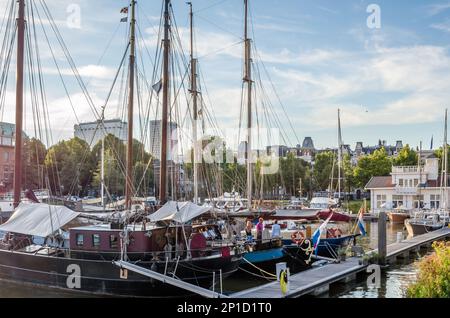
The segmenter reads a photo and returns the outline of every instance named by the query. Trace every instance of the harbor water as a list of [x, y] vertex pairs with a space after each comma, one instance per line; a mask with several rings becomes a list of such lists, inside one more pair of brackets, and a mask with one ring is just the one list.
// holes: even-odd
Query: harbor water
[[[394, 266], [383, 272], [381, 285], [380, 289], [372, 288], [368, 288], [365, 280], [361, 281], [357, 281], [333, 288], [332, 288], [328, 294], [321, 297], [364, 298], [401, 298], [406, 296], [406, 287], [416, 279], [417, 268], [416, 263], [425, 255], [418, 255], [416, 259], [405, 260], [405, 263]], [[76, 294], [56, 289], [36, 286], [24, 285], [13, 282], [0, 280], [0, 297], [31, 297], [42, 298], [49, 297], [53, 298], [58, 297], [62, 298], [73, 297], [92, 297], [92, 295], [84, 294]], [[234, 292], [261, 285], [270, 281], [269, 278], [264, 278], [260, 272], [258, 276], [242, 275], [241, 272], [223, 281], [223, 290], [225, 293], [230, 292]], [[358, 243], [366, 250], [377, 248], [377, 236], [378, 230], [376, 222], [366, 222], [367, 236], [358, 238]], [[388, 244], [396, 242], [400, 233], [403, 238], [406, 239], [406, 232], [402, 224], [393, 224], [387, 223], [387, 240]]]

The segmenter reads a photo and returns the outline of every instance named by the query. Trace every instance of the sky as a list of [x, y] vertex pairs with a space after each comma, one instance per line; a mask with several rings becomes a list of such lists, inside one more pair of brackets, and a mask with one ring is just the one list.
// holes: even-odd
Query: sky
[[[392, 145], [398, 140], [416, 147], [422, 140], [426, 150], [433, 135], [435, 146], [443, 142], [444, 112], [450, 101], [450, 1], [440, 0], [338, 0], [250, 0], [252, 39], [258, 53], [257, 61], [267, 70], [268, 77], [263, 80], [274, 106], [280, 111], [282, 102], [287, 114], [279, 117], [287, 133], [289, 146], [301, 143], [304, 137], [311, 136], [317, 148], [335, 147], [337, 143], [337, 108], [341, 109], [342, 133], [344, 142], [354, 147], [358, 140], [367, 145], [375, 145], [381, 139]], [[129, 3], [124, 0], [111, 1], [105, 0], [46, 0], [59, 29], [96, 105], [103, 105], [125, 48], [127, 24], [118, 22], [123, 17], [119, 10]], [[211, 109], [221, 126], [233, 128], [239, 125], [242, 71], [243, 0], [192, 0], [195, 14], [196, 52], [200, 62], [204, 83]], [[46, 93], [54, 142], [73, 137], [73, 125], [78, 121], [91, 121], [94, 117], [68, 67], [64, 65], [62, 52], [54, 52], [68, 81], [69, 92], [75, 111], [71, 107], [59, 79], [49, 47], [42, 41], [40, 49], [42, 56], [46, 81]], [[138, 52], [153, 57], [158, 42], [156, 33], [161, 9], [161, 1], [138, 1], [140, 31], [147, 47]], [[188, 51], [188, 7], [184, 1], [173, 0], [173, 6], [184, 49]], [[0, 120], [14, 122], [14, 71], [12, 71], [6, 97], [6, 108]], [[5, 8], [14, 0], [0, 0], [0, 24], [4, 22]], [[377, 4], [380, 19], [372, 20], [373, 13], [371, 4]], [[27, 132], [32, 135], [32, 117], [28, 116], [25, 125]], [[73, 23], [73, 14], [79, 8], [80, 24]], [[113, 118], [118, 112], [112, 107], [106, 114]], [[149, 61], [145, 67], [150, 71], [153, 66]]]

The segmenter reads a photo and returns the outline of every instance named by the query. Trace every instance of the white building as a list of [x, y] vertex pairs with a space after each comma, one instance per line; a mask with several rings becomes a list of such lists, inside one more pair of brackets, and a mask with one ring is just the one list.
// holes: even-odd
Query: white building
[[[374, 212], [378, 212], [382, 210], [391, 209], [402, 207], [406, 209], [414, 209], [419, 208], [419, 202], [422, 202], [422, 207], [426, 209], [437, 209], [442, 206], [442, 197], [444, 192], [441, 187], [441, 178], [439, 172], [439, 160], [433, 153], [424, 159], [424, 164], [419, 171], [419, 166], [396, 167], [392, 167], [391, 176], [385, 177], [373, 177], [368, 183], [365, 188], [371, 192], [371, 207]], [[446, 188], [447, 194], [448, 199], [450, 191]]]
[[[162, 120], [151, 120], [150, 123], [150, 152], [153, 157], [160, 160], [161, 158], [161, 143], [162, 135], [161, 137], [162, 129]], [[177, 128], [178, 128], [177, 124], [173, 122], [168, 122], [168, 156], [167, 160], [174, 160], [178, 159], [178, 132]]]
[[85, 141], [92, 147], [109, 134], [111, 134], [115, 136], [119, 139], [125, 142], [127, 141], [127, 123], [122, 121], [118, 119], [112, 120], [104, 120], [103, 124], [104, 128], [103, 129], [101, 121], [90, 122], [82, 123], [78, 125], [74, 125], [74, 136], [79, 138]]

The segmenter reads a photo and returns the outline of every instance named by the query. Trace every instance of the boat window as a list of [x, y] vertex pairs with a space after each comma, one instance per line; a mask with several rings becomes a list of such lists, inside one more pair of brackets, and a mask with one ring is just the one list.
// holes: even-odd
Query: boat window
[[100, 235], [98, 234], [93, 234], [92, 237], [92, 241], [93, 247], [99, 247], [100, 245]]
[[118, 246], [118, 237], [115, 235], [110, 235], [110, 248], [117, 248]]
[[83, 246], [84, 244], [84, 235], [82, 234], [76, 234], [76, 245], [79, 246]]

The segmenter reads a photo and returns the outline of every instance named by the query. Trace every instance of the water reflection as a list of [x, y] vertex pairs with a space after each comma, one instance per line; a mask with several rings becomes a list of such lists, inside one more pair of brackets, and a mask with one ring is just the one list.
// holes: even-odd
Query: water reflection
[[389, 269], [382, 274], [381, 286], [380, 288], [368, 287], [365, 277], [364, 278], [344, 286], [336, 286], [331, 289], [329, 295], [323, 297], [344, 298], [405, 298], [407, 295], [407, 290], [408, 286], [415, 282], [417, 278], [418, 266], [417, 268], [418, 261], [425, 255], [421, 255], [420, 257], [412, 260], [410, 259], [405, 260], [403, 264], [399, 264], [389, 268]]

